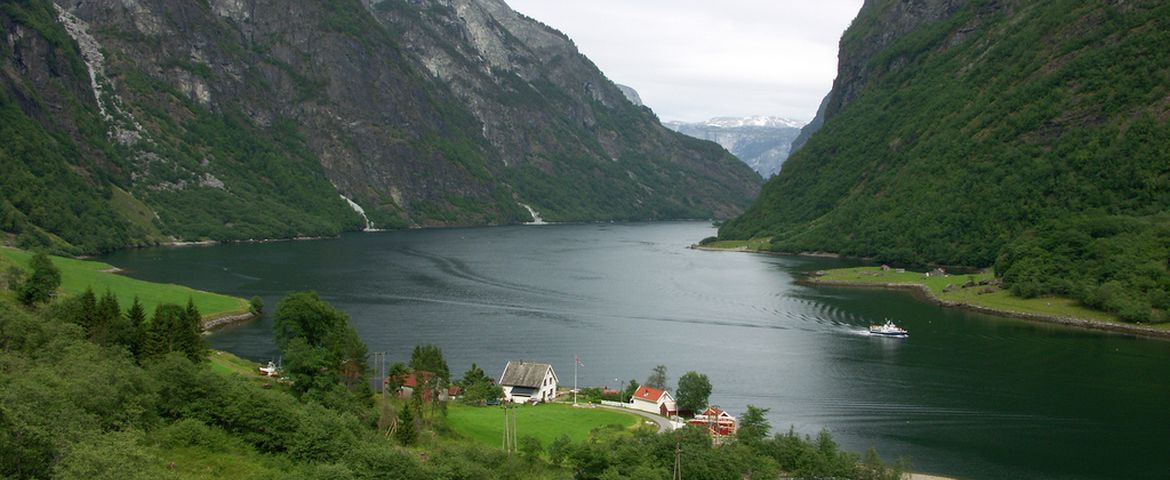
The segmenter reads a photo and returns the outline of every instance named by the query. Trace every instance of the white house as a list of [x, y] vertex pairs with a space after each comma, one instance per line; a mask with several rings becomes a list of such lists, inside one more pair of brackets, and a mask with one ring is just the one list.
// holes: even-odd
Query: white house
[[524, 403], [534, 399], [541, 402], [555, 401], [558, 379], [551, 364], [522, 361], [509, 361], [500, 378], [499, 384], [503, 390], [505, 400], [517, 403]]
[[638, 388], [631, 399], [630, 408], [644, 411], [659, 414], [665, 417], [670, 417], [677, 414], [677, 407], [675, 401], [669, 392], [650, 387], [643, 385]]

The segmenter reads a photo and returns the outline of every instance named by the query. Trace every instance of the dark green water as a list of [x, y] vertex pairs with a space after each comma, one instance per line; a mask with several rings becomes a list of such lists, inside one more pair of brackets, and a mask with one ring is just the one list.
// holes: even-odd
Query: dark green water
[[[311, 289], [347, 312], [372, 351], [388, 351], [391, 360], [407, 360], [415, 343], [441, 345], [454, 373], [460, 374], [474, 361], [496, 376], [509, 358], [551, 361], [564, 384], [572, 384], [574, 354], [586, 365], [578, 373], [581, 385], [613, 385], [633, 377], [644, 379], [654, 365], [667, 364], [672, 379], [691, 369], [707, 374], [714, 385], [712, 401], [739, 415], [748, 403], [769, 408], [772, 425], [812, 434], [825, 427], [847, 448], [859, 452], [873, 445], [887, 459], [908, 454], [919, 471], [969, 478], [1170, 478], [1170, 342], [1078, 330], [948, 310], [922, 303], [902, 292], [810, 287], [794, 284], [798, 272], [851, 264], [846, 261], [695, 251], [684, 246], [714, 233], [706, 223], [661, 223], [653, 224], [481, 228], [356, 234], [333, 240], [122, 251], [105, 259], [139, 277], [243, 296], [261, 295], [271, 308], [285, 292]], [[268, 317], [212, 336], [212, 345], [259, 361], [275, 358]], [[861, 331], [888, 316], [912, 332], [907, 340], [870, 338]]]

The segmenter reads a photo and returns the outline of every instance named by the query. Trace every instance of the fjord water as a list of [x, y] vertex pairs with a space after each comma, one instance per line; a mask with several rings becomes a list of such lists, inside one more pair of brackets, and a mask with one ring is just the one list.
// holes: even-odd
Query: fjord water
[[[138, 277], [247, 297], [259, 294], [272, 311], [282, 294], [311, 289], [347, 313], [371, 351], [387, 351], [390, 361], [406, 361], [415, 344], [432, 343], [441, 346], [455, 376], [475, 362], [497, 377], [507, 359], [526, 359], [552, 362], [563, 384], [572, 385], [574, 354], [585, 364], [577, 372], [580, 385], [617, 385], [633, 378], [644, 379], [654, 365], [665, 364], [672, 380], [691, 369], [708, 375], [714, 387], [711, 401], [739, 415], [748, 403], [767, 408], [774, 428], [812, 434], [826, 427], [845, 448], [859, 452], [873, 445], [887, 460], [910, 455], [916, 470], [965, 478], [1167, 478], [1170, 474], [1170, 342], [998, 318], [928, 305], [905, 292], [816, 287], [797, 284], [801, 272], [855, 264], [850, 261], [691, 250], [684, 247], [715, 232], [707, 222], [529, 226], [352, 234], [329, 240], [126, 250], [103, 259]], [[270, 333], [272, 319], [267, 317], [211, 335], [211, 345], [261, 362], [277, 357]], [[908, 340], [873, 338], [863, 333], [867, 325], [889, 317], [912, 333]]]

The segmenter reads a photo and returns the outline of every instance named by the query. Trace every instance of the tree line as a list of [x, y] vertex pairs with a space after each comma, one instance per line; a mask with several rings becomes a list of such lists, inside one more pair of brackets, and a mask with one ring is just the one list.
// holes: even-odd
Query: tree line
[[[862, 457], [840, 451], [826, 432], [813, 439], [790, 433], [771, 437], [762, 410], [751, 408], [743, 417], [740, 435], [727, 445], [713, 445], [701, 429], [692, 428], [661, 435], [650, 430], [596, 429], [590, 441], [574, 443], [563, 438], [544, 446], [534, 439], [521, 439], [521, 455], [511, 457], [504, 451], [463, 440], [444, 425], [444, 407], [414, 400], [382, 402], [371, 393], [366, 349], [345, 315], [311, 292], [290, 293], [276, 307], [273, 336], [283, 353], [286, 381], [273, 382], [265, 377], [247, 377], [214, 369], [197, 330], [198, 313], [194, 306], [161, 305], [149, 319], [138, 301], [123, 311], [112, 294], [96, 295], [91, 291], [65, 298], [57, 295], [25, 306], [11, 289], [0, 294], [0, 477], [19, 479], [171, 479], [193, 474], [209, 462], [236, 475], [316, 479], [513, 479], [616, 478], [645, 474], [650, 478], [669, 478], [676, 447], [686, 453], [682, 468], [687, 479], [776, 478], [779, 472], [809, 477], [890, 478], [897, 472], [870, 456]], [[437, 383], [452, 381], [439, 347], [421, 344], [401, 370], [433, 372]], [[458, 381], [466, 395], [483, 388], [482, 398], [499, 398], [500, 393], [483, 370], [474, 365]]]

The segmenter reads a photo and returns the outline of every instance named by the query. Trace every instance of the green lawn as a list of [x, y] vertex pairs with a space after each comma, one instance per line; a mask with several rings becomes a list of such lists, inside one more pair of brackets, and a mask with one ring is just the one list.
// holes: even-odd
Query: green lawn
[[[193, 299], [198, 309], [205, 318], [218, 316], [226, 314], [246, 312], [249, 308], [248, 302], [240, 298], [196, 290], [183, 286], [148, 282], [109, 272], [112, 266], [101, 262], [81, 260], [52, 256], [52, 261], [62, 272], [62, 290], [69, 294], [79, 294], [91, 287], [99, 297], [108, 289], [117, 297], [123, 309], [128, 308], [136, 295], [150, 316], [156, 306], [163, 303], [186, 304], [189, 298]], [[0, 247], [0, 258], [11, 264], [19, 266], [27, 271], [31, 252], [10, 248]]]
[[756, 238], [748, 240], [725, 240], [713, 242], [702, 246], [703, 248], [724, 250], [741, 251], [768, 251], [771, 238]]
[[226, 351], [212, 350], [208, 356], [211, 369], [217, 373], [228, 374], [236, 374], [250, 378], [263, 378], [258, 373], [258, 363], [243, 359]]
[[[568, 435], [573, 442], [580, 442], [586, 440], [590, 431], [595, 428], [614, 424], [630, 427], [640, 424], [641, 417], [629, 413], [599, 408], [580, 408], [565, 404], [552, 403], [532, 406], [519, 404], [516, 409], [516, 431], [519, 436], [532, 435], [545, 446], [562, 435]], [[447, 423], [452, 430], [464, 436], [489, 446], [502, 446], [504, 412], [502, 407], [476, 407], [452, 403], [448, 410]]]
[[[968, 304], [1007, 312], [1076, 318], [1101, 322], [1122, 323], [1116, 316], [1105, 312], [1090, 309], [1082, 306], [1076, 300], [1060, 297], [1043, 297], [1027, 299], [1014, 296], [1007, 290], [997, 289], [991, 293], [980, 293], [985, 287], [957, 288], [950, 292], [943, 292], [948, 285], [960, 286], [971, 278], [977, 282], [992, 279], [993, 275], [989, 271], [970, 275], [962, 274], [939, 277], [925, 277], [919, 272], [909, 272], [883, 271], [878, 267], [859, 267], [854, 268], [834, 269], [824, 271], [825, 275], [813, 278], [813, 282], [839, 282], [855, 284], [871, 284], [880, 285], [891, 284], [924, 285], [938, 298], [945, 301]], [[1170, 324], [1155, 324], [1153, 328], [1166, 329], [1170, 330]]]

